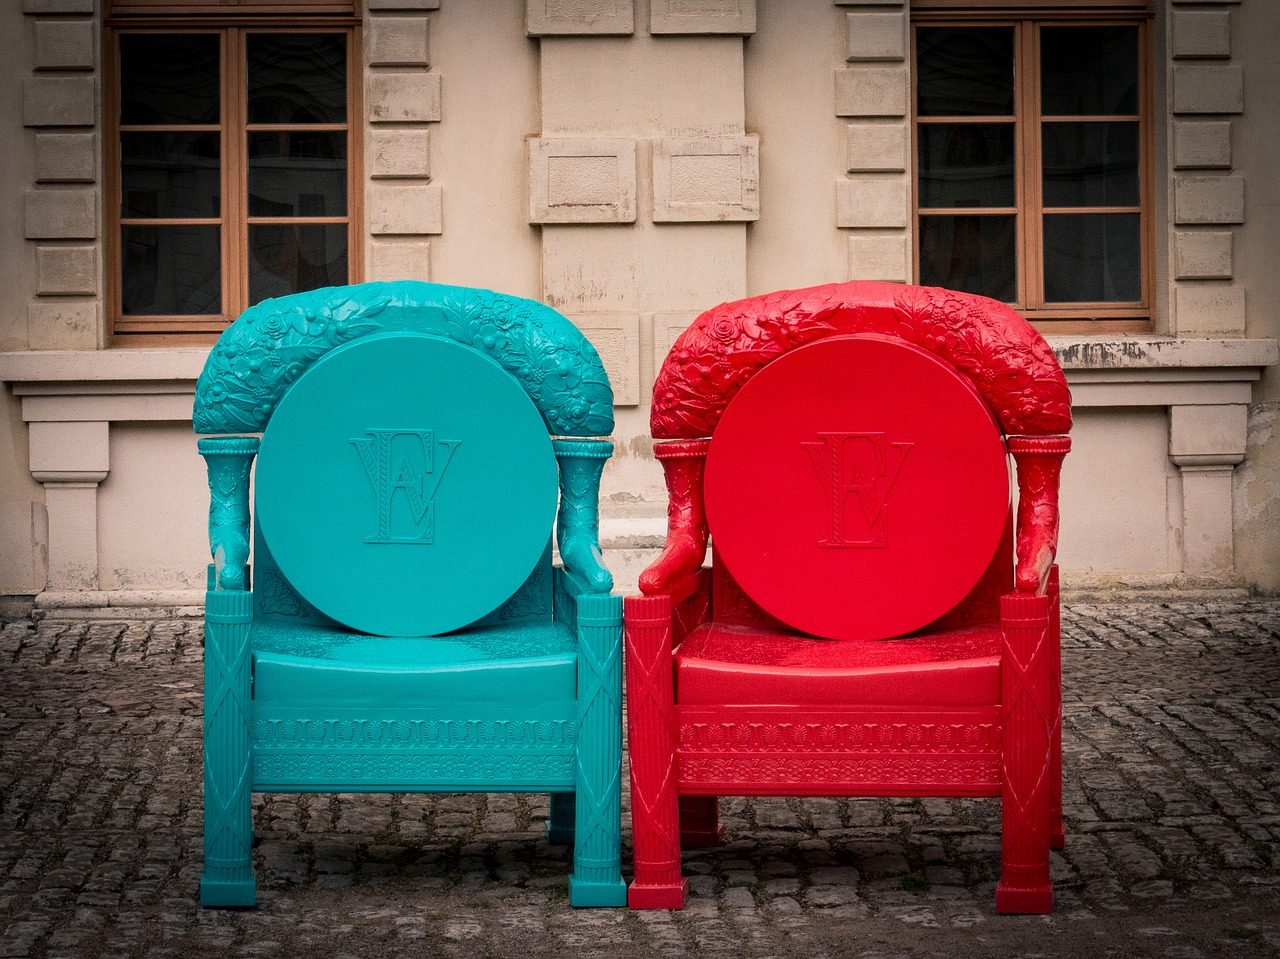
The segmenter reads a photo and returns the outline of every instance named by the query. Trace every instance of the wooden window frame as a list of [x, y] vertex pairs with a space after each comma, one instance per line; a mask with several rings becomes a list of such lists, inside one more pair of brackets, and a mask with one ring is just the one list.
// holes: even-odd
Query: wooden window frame
[[[248, 234], [250, 225], [265, 221], [278, 225], [347, 222], [348, 283], [363, 280], [363, 192], [362, 81], [363, 47], [359, 24], [351, 17], [259, 17], [153, 17], [107, 21], [104, 33], [104, 183], [106, 199], [105, 282], [109, 344], [140, 346], [202, 344], [209, 343], [249, 306]], [[122, 227], [136, 222], [121, 217], [121, 132], [152, 130], [180, 131], [193, 130], [219, 132], [221, 201], [219, 218], [199, 219], [200, 224], [220, 224], [221, 284], [221, 314], [130, 317], [122, 316]], [[124, 34], [212, 34], [220, 37], [219, 116], [218, 124], [149, 126], [121, 125], [119, 113], [119, 37]], [[247, 36], [262, 33], [310, 33], [343, 34], [346, 38], [347, 115], [344, 124], [249, 124], [245, 115], [246, 98], [245, 53]], [[347, 134], [347, 211], [345, 217], [250, 217], [248, 211], [248, 134], [282, 129], [297, 131], [341, 131]], [[179, 225], [189, 221], [178, 218], [147, 218], [136, 223]]]
[[[940, 216], [973, 213], [1014, 215], [1017, 241], [1016, 266], [1017, 301], [1012, 305], [1045, 333], [1112, 333], [1149, 332], [1154, 329], [1155, 272], [1154, 267], [1154, 73], [1151, 18], [1148, 4], [1119, 1], [1066, 6], [1059, 0], [1051, 9], [1026, 0], [991, 0], [976, 8], [973, 0], [913, 0], [911, 31], [911, 148], [912, 165], [913, 281], [920, 282], [920, 217], [919, 192], [919, 126], [930, 123], [1013, 123], [1015, 143], [1015, 208], [935, 208]], [[1139, 111], [1136, 115], [1098, 117], [1081, 115], [1068, 117], [1075, 122], [1137, 122], [1139, 131], [1139, 204], [1133, 207], [1044, 208], [1042, 201], [1041, 133], [1043, 122], [1069, 118], [1047, 117], [1040, 113], [1039, 50], [1040, 26], [1070, 26], [1133, 25], [1138, 31]], [[1015, 116], [920, 117], [917, 113], [916, 28], [933, 26], [970, 27], [1010, 26], [1014, 31]], [[1043, 215], [1047, 212], [1138, 213], [1141, 299], [1131, 303], [1045, 304], [1043, 297]]]
[[314, 15], [359, 18], [361, 11], [361, 0], [103, 0], [105, 19], [122, 21], [126, 18], [173, 17], [205, 17], [226, 18], [236, 16], [281, 16]]

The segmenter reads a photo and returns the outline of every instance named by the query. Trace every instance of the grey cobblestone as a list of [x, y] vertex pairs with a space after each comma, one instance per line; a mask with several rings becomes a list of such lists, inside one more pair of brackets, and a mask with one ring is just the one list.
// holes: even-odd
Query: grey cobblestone
[[0, 958], [241, 956], [245, 957], [540, 956], [927, 956], [1280, 956], [1280, 601], [1226, 603], [1070, 604], [1063, 611], [1065, 813], [1068, 846], [1053, 857], [1057, 909], [1052, 917], [1001, 917], [994, 913], [994, 884], [999, 872], [999, 805], [993, 801], [954, 799], [722, 799], [723, 845], [685, 853], [691, 900], [683, 913], [571, 910], [566, 900], [567, 851], [545, 842], [546, 796], [254, 796], [259, 907], [251, 911], [205, 911], [195, 904], [201, 856], [201, 629], [197, 620], [0, 623]]

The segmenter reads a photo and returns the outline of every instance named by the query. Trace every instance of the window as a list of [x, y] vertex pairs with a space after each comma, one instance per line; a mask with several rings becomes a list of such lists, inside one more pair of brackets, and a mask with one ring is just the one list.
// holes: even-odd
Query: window
[[179, 26], [120, 27], [109, 34], [108, 283], [112, 332], [118, 337], [157, 333], [218, 332], [247, 307], [267, 297], [348, 282], [358, 277], [359, 226], [353, 203], [358, 191], [353, 94], [358, 49], [351, 26], [209, 26], [188, 18]]
[[1115, 331], [1148, 329], [1151, 312], [1151, 149], [1148, 32], [1146, 20], [1013, 17], [966, 20], [956, 13], [931, 20], [917, 13], [914, 24], [914, 97], [916, 268], [918, 282], [986, 295], [1010, 303], [1043, 327], [1064, 331], [1083, 321]]

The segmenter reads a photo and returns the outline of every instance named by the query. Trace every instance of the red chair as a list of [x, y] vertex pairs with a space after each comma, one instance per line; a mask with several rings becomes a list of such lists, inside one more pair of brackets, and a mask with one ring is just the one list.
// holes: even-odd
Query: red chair
[[[1070, 427], [1070, 391], [1049, 347], [1020, 315], [993, 300], [938, 289], [860, 282], [776, 293], [721, 305], [701, 315], [676, 342], [655, 383], [651, 425], [670, 496], [667, 546], [639, 580], [643, 595], [625, 600], [626, 654], [635, 877], [628, 894], [631, 908], [681, 908], [686, 897], [679, 847], [717, 842], [717, 795], [998, 796], [1002, 799], [1002, 873], [995, 900], [998, 912], [1050, 912], [1049, 849], [1061, 847], [1060, 672], [1056, 567], [1058, 477]], [[1013, 523], [1008, 453], [1016, 465], [1019, 500]], [[709, 529], [714, 545], [711, 566], [703, 568]]]

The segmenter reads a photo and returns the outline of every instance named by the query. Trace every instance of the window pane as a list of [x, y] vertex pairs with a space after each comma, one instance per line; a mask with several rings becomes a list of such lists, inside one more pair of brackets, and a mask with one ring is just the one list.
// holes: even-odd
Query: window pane
[[1088, 302], [1137, 302], [1141, 300], [1139, 215], [1135, 213], [1117, 214], [1046, 214], [1044, 218], [1044, 277], [1046, 301], [1057, 303]]
[[347, 226], [343, 224], [250, 224], [249, 303], [254, 304], [264, 299], [327, 286], [348, 283], [347, 258]]
[[220, 212], [219, 134], [214, 132], [126, 132], [121, 134], [121, 217], [219, 218]]
[[120, 123], [125, 124], [215, 124], [219, 122], [219, 37], [214, 34], [122, 34], [120, 39]]
[[1047, 27], [1040, 28], [1042, 111], [1043, 115], [1134, 115], [1138, 113], [1139, 97], [1138, 74], [1138, 29], [1134, 26]]
[[248, 142], [249, 212], [250, 216], [345, 216], [347, 206], [346, 151], [347, 135], [343, 132], [306, 131], [302, 132], [250, 132]]
[[1014, 68], [1013, 31], [1011, 27], [970, 28], [928, 27], [918, 29], [916, 34], [917, 94], [917, 114], [923, 116], [1012, 116], [1014, 112]]
[[918, 125], [919, 173], [919, 205], [926, 208], [949, 207], [1012, 207], [1016, 205], [1014, 171], [1014, 127], [1012, 123], [990, 124], [930, 124]]
[[221, 279], [220, 228], [216, 225], [186, 225], [182, 226], [123, 226], [122, 273], [123, 314], [127, 316], [165, 315], [216, 315], [221, 313]]
[[298, 34], [292, 35], [250, 34], [247, 39], [248, 99], [248, 122], [253, 123], [288, 123], [305, 124], [346, 122], [346, 37], [341, 34]]
[[920, 283], [988, 296], [1006, 302], [1015, 302], [1017, 297], [1016, 270], [1016, 218], [1012, 215], [931, 215], [919, 217]]
[[1135, 206], [1140, 203], [1138, 123], [1054, 123], [1043, 124], [1042, 133], [1044, 177], [1043, 200], [1045, 206]]

